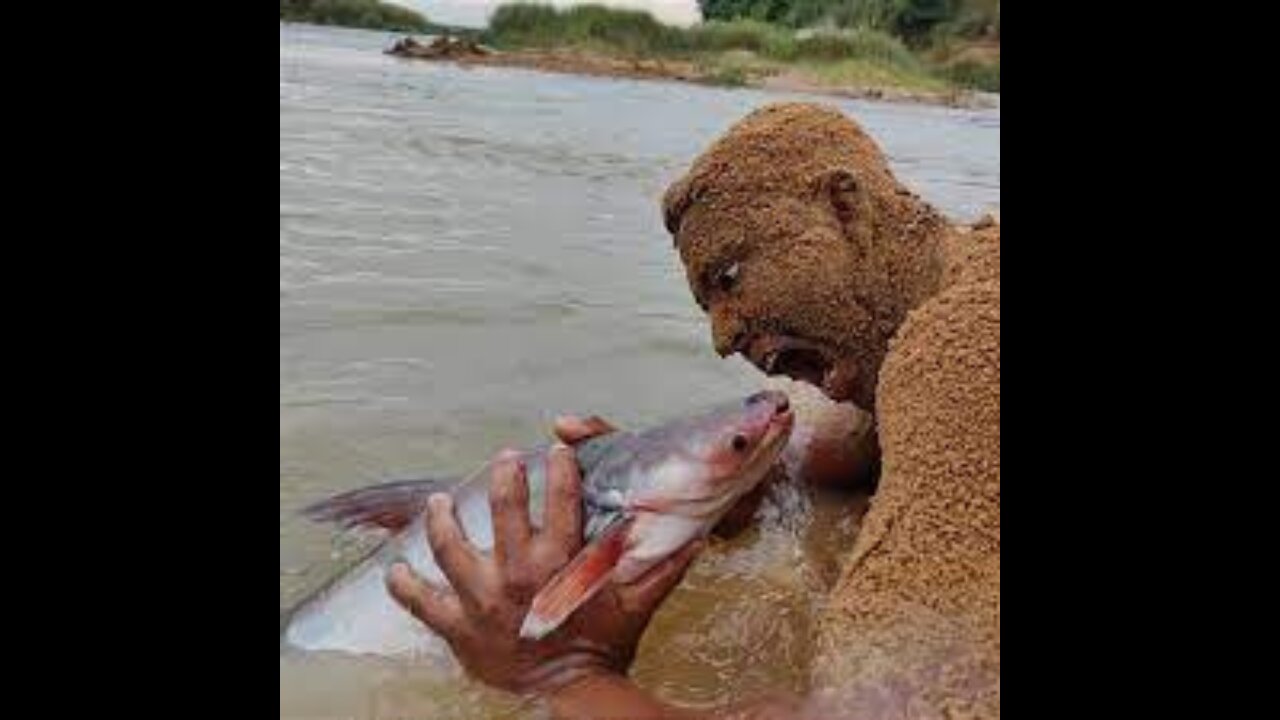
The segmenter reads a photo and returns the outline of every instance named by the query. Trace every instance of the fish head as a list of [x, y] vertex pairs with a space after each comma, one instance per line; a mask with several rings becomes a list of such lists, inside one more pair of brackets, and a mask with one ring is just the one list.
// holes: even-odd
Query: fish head
[[751, 395], [740, 401], [726, 404], [712, 410], [695, 423], [696, 429], [688, 435], [685, 451], [695, 462], [705, 465], [707, 476], [705, 482], [713, 486], [736, 482], [744, 472], [762, 464], [766, 466], [772, 465], [787, 442], [794, 424], [794, 418], [787, 395], [779, 391], [769, 390]]
[[646, 480], [636, 489], [635, 504], [638, 509], [677, 514], [706, 516], [726, 510], [730, 502], [753, 488], [774, 464], [789, 439], [794, 423], [794, 416], [785, 392], [766, 390], [710, 409], [702, 413], [656, 428], [647, 445], [652, 454], [644, 473]]
[[693, 539], [706, 533], [734, 502], [757, 485], [775, 463], [788, 440], [795, 420], [787, 396], [780, 391], [769, 390], [619, 439], [613, 457], [615, 466], [597, 466], [592, 474], [597, 480], [588, 491], [621, 495], [626, 513], [614, 514], [608, 525], [564, 568], [539, 590], [521, 628], [521, 637], [537, 640], [558, 627], [609, 580], [629, 584]]

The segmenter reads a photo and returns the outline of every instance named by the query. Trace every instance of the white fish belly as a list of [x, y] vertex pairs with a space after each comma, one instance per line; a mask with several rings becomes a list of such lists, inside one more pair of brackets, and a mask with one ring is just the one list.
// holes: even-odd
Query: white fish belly
[[[285, 644], [306, 651], [329, 651], [388, 656], [424, 656], [449, 657], [447, 644], [420, 621], [398, 605], [386, 589], [386, 570], [395, 559], [404, 559], [424, 580], [442, 586], [448, 583], [435, 560], [425, 536], [425, 517], [419, 517], [413, 524], [389, 540], [385, 546], [334, 584], [303, 604], [291, 618], [283, 635]], [[486, 497], [465, 496], [458, 501], [457, 514], [470, 541], [482, 549], [492, 548], [492, 528]]]

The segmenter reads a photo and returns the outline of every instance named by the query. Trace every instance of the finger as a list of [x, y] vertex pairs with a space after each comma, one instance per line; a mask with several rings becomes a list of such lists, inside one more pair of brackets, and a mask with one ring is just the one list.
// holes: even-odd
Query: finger
[[437, 589], [419, 577], [406, 563], [395, 563], [390, 569], [387, 578], [387, 589], [399, 605], [428, 626], [434, 631], [448, 639], [457, 633], [463, 625], [465, 616], [457, 597], [450, 592]]
[[490, 489], [490, 505], [495, 535], [495, 558], [509, 578], [522, 568], [515, 567], [528, 552], [528, 547], [532, 534], [528, 508], [529, 502], [529, 492], [524, 464], [519, 459], [519, 454], [511, 450], [500, 454], [494, 464]]
[[705, 541], [697, 540], [690, 543], [670, 557], [657, 565], [632, 583], [617, 586], [617, 593], [626, 611], [651, 613], [681, 581], [692, 562], [705, 545]]
[[547, 461], [547, 489], [544, 514], [544, 530], [540, 537], [552, 547], [562, 550], [569, 556], [576, 552], [582, 544], [581, 478], [575, 455], [567, 445], [558, 443], [550, 449]]
[[558, 439], [565, 443], [574, 444], [598, 435], [612, 432], [617, 429], [606, 421], [596, 416], [581, 418], [574, 416], [562, 416], [555, 419], [553, 426], [554, 432]]
[[465, 537], [462, 529], [456, 520], [452, 498], [446, 493], [436, 493], [429, 498], [428, 502], [426, 530], [428, 542], [434, 556], [449, 583], [465, 602], [484, 591], [480, 555]]

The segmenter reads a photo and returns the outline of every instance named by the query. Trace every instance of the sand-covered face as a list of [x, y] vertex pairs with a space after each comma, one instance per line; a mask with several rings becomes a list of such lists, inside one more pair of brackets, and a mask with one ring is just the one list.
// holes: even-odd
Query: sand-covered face
[[715, 348], [722, 355], [740, 353], [763, 371], [809, 382], [835, 400], [849, 400], [872, 410], [878, 372], [892, 334], [937, 274], [931, 259], [941, 219], [895, 181], [877, 147], [854, 123], [836, 111], [822, 106], [790, 104], [762, 108], [741, 121], [697, 160], [689, 172], [669, 189], [664, 200], [664, 218], [680, 253], [694, 298], [710, 317]]
[[761, 199], [733, 212], [733, 224], [722, 221], [724, 216], [713, 208], [691, 212], [684, 223], [684, 231], [697, 238], [697, 249], [682, 253], [688, 281], [696, 301], [709, 314], [715, 351], [724, 356], [739, 352], [766, 373], [787, 375], [813, 384], [835, 399], [852, 399], [863, 394], [857, 386], [858, 360], [869, 361], [866, 353], [849, 338], [874, 338], [873, 316], [866, 300], [861, 299], [848, 271], [856, 260], [835, 221], [820, 205], [783, 197]]

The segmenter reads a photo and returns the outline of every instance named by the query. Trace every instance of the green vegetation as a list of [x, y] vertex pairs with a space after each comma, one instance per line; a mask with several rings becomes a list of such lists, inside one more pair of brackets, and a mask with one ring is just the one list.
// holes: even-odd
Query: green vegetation
[[998, 60], [992, 63], [986, 63], [973, 60], [961, 60], [940, 68], [938, 74], [956, 86], [977, 89], [990, 92], [1000, 92], [1000, 69]]
[[857, 59], [914, 70], [922, 68], [919, 60], [898, 40], [882, 32], [863, 28], [841, 31], [831, 30], [799, 34], [789, 29], [754, 20], [711, 21], [686, 29], [662, 25], [647, 12], [613, 9], [595, 5], [581, 5], [562, 10], [549, 5], [517, 3], [503, 5], [497, 8], [483, 37], [486, 42], [498, 47], [517, 48], [571, 48], [623, 52], [636, 55], [686, 57], [712, 52], [748, 51], [764, 58], [785, 62], [804, 60], [832, 61]]
[[999, 37], [999, 0], [698, 0], [705, 20], [754, 19], [796, 28], [825, 26], [843, 28], [863, 27], [888, 32], [913, 45], [928, 43], [936, 32], [968, 38]]
[[647, 12], [607, 8], [596, 5], [581, 5], [562, 10], [549, 5], [517, 3], [500, 5], [490, 18], [488, 29], [482, 37], [484, 42], [499, 47], [544, 49], [566, 47], [604, 51], [619, 51], [631, 55], [651, 56], [678, 53], [688, 49], [684, 31], [660, 23]]
[[406, 8], [373, 0], [280, 0], [280, 20], [286, 21], [410, 32], [428, 32], [433, 28], [423, 15]]
[[[840, 28], [856, 32], [869, 30], [890, 35], [929, 59], [925, 64], [931, 76], [953, 86], [999, 92], [999, 51], [1000, 29], [999, 0], [698, 0], [705, 20], [751, 20], [787, 28]], [[880, 67], [908, 68], [911, 63], [895, 62]], [[831, 78], [833, 69], [827, 67], [822, 74]], [[984, 51], [973, 52], [975, 46], [980, 46]], [[865, 67], [857, 70], [865, 76]]]
[[738, 86], [782, 72], [802, 81], [822, 85], [890, 88], [936, 92], [962, 87], [999, 92], [999, 0], [698, 0], [706, 21], [687, 29], [660, 24], [649, 12], [584, 5], [561, 9], [549, 5], [520, 2], [498, 6], [484, 31], [436, 26], [412, 10], [374, 0], [281, 0], [281, 20], [469, 37], [501, 49], [571, 50], [634, 60], [657, 59], [689, 62], [706, 81]]
[[[739, 16], [729, 20], [713, 19], [686, 29], [661, 24], [647, 12], [583, 5], [561, 10], [549, 5], [520, 3], [498, 6], [481, 38], [484, 43], [503, 49], [577, 50], [628, 58], [659, 58], [688, 61], [696, 65], [708, 80], [727, 85], [749, 84], [750, 79], [793, 70], [820, 84], [882, 87], [941, 92], [955, 86], [999, 91], [998, 47], [994, 65], [966, 51], [972, 43], [952, 34], [914, 52], [902, 38], [868, 24], [841, 28], [829, 22], [822, 28], [797, 29], [756, 17]], [[961, 26], [969, 32], [976, 25], [967, 19]], [[939, 24], [929, 32], [945, 32]]]

